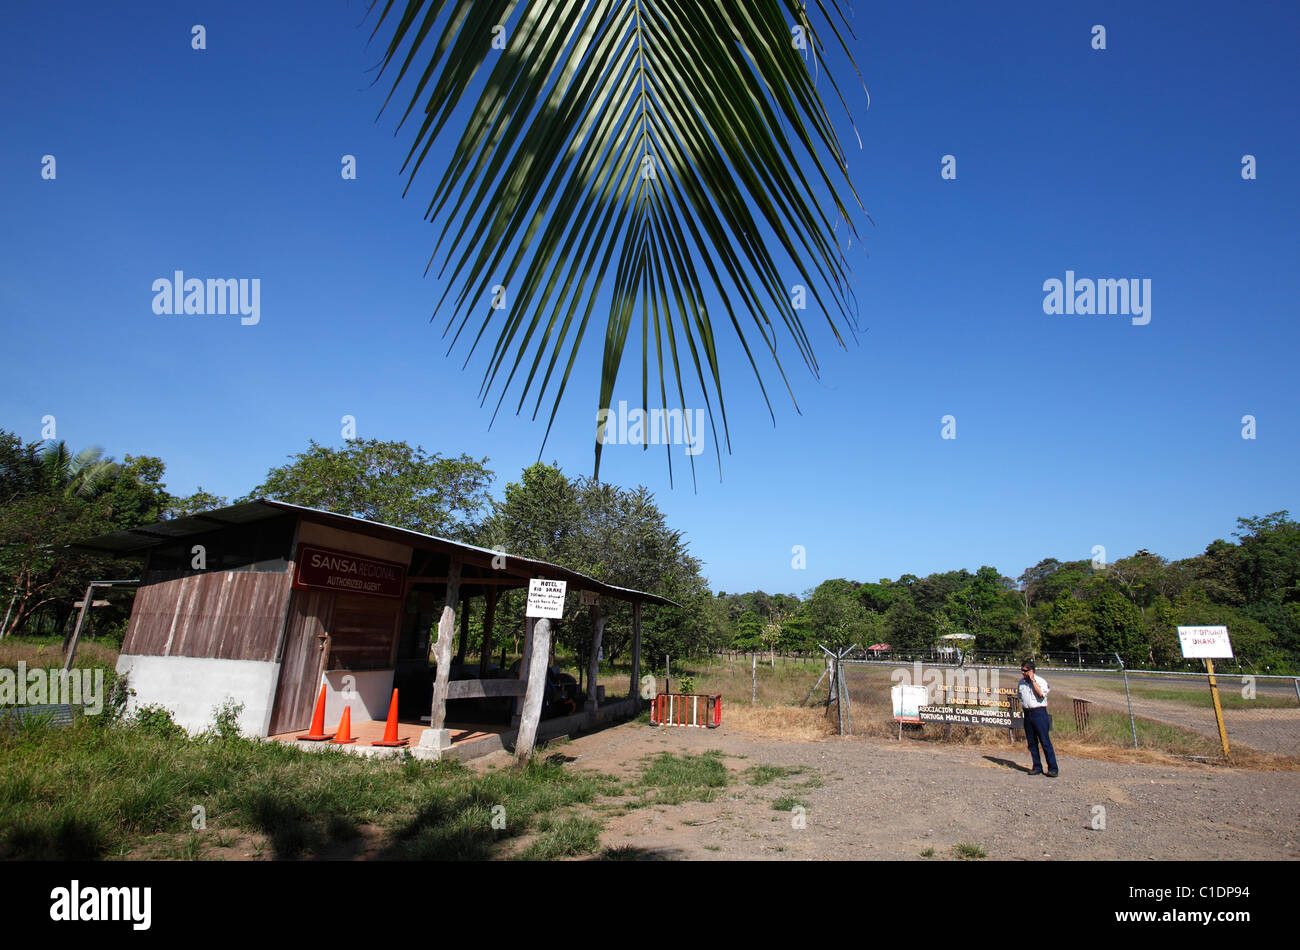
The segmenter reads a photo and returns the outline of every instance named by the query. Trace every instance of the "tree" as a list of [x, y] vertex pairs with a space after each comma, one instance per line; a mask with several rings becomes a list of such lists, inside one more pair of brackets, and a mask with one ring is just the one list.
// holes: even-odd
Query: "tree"
[[426, 454], [422, 447], [411, 448], [407, 443], [352, 439], [336, 450], [310, 441], [308, 450], [295, 456], [291, 464], [271, 469], [264, 480], [245, 500], [266, 497], [458, 540], [472, 540], [478, 532], [481, 515], [489, 505], [487, 490], [493, 476], [485, 466], [487, 459], [477, 460], [465, 455], [453, 458]]
[[856, 642], [861, 645], [870, 630], [869, 616], [856, 596], [844, 588], [845, 581], [825, 581], [815, 589], [806, 606], [807, 615], [812, 632], [819, 641], [829, 649], [837, 650], [849, 647]]
[[73, 454], [64, 441], [35, 444], [29, 449], [27, 461], [31, 474], [34, 490], [47, 494], [83, 499], [92, 498], [104, 489], [113, 478], [116, 468], [112, 460], [103, 458], [103, 449], [93, 445]]
[[[483, 537], [506, 552], [546, 560], [579, 571], [604, 583], [658, 594], [682, 606], [649, 606], [643, 614], [642, 647], [649, 668], [666, 653], [676, 656], [694, 655], [720, 645], [726, 628], [718, 623], [719, 612], [700, 572], [700, 562], [689, 555], [682, 533], [669, 528], [651, 493], [642, 487], [630, 490], [589, 478], [569, 479], [559, 468], [538, 463], [525, 470], [520, 483], [510, 483], [484, 527]], [[591, 642], [590, 616], [574, 596], [569, 598], [564, 618], [554, 626], [555, 641], [584, 658]], [[616, 658], [630, 647], [631, 611], [627, 603], [606, 599], [600, 604], [608, 623], [602, 643], [606, 657]], [[503, 598], [504, 609], [497, 614], [507, 624], [523, 624], [522, 598]]]
[[166, 519], [173, 519], [228, 506], [230, 502], [226, 497], [215, 495], [206, 491], [200, 485], [195, 492], [188, 496], [171, 496], [164, 514]]
[[[845, 251], [857, 233], [848, 205], [862, 206], [849, 180], [845, 156], [817, 88], [817, 76], [845, 101], [822, 58], [827, 40], [836, 40], [856, 72], [838, 24], [849, 25], [834, 0], [825, 37], [800, 2], [612, 0], [567, 4], [499, 0], [409, 1], [404, 9], [385, 3], [371, 36], [388, 29], [379, 75], [396, 68], [385, 108], [411, 74], [416, 80], [398, 128], [413, 114], [421, 117], [405, 166], [409, 191], [434, 144], [460, 115], [467, 118], [429, 203], [428, 218], [442, 223], [435, 256], [445, 247], [448, 282], [437, 306], [450, 302], [453, 346], [478, 312], [480, 324], [469, 332], [471, 355], [493, 319], [497, 332], [481, 386], [484, 399], [499, 385], [498, 412], [515, 378], [523, 380], [517, 413], [536, 390], [533, 418], [552, 391], [549, 433], [598, 299], [607, 306], [598, 409], [609, 410], [633, 324], [641, 323], [642, 403], [649, 403], [652, 363], [658, 368], [658, 402], [667, 410], [671, 387], [682, 410], [687, 410], [686, 386], [699, 383], [721, 463], [717, 421], [728, 439], [720, 370], [724, 354], [714, 326], [716, 297], [771, 406], [754, 351], [770, 357], [783, 387], [788, 388], [773, 326], [784, 325], [799, 356], [815, 376], [819, 369], [800, 311], [809, 305], [821, 310], [838, 344], [855, 311]], [[487, 73], [477, 103], [465, 101], [481, 69]], [[596, 435], [594, 476], [598, 477], [602, 440]]]
[[522, 556], [562, 563], [572, 554], [570, 542], [579, 516], [578, 494], [574, 486], [558, 467], [536, 463], [523, 472], [520, 482], [506, 484], [503, 502], [493, 504], [493, 511], [484, 524], [481, 536], [484, 543]]
[[92, 578], [122, 577], [131, 567], [124, 562], [71, 549], [68, 545], [88, 537], [156, 521], [167, 495], [161, 481], [163, 463], [156, 458], [127, 456], [125, 463], [118, 465], [97, 446], [74, 452], [63, 442], [35, 443], [25, 446], [13, 434], [0, 432], [0, 527], [0, 579], [12, 586], [4, 590], [5, 612], [9, 619], [0, 636], [20, 633], [36, 616], [53, 617], [53, 629], [60, 630], [72, 610], [71, 604]]

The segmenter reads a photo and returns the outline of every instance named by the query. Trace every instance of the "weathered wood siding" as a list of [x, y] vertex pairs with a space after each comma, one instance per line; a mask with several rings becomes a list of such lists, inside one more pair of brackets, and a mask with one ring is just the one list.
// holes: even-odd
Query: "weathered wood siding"
[[269, 733], [273, 735], [307, 729], [319, 691], [323, 656], [321, 636], [328, 632], [335, 596], [334, 592], [294, 590], [292, 594], [285, 640]]
[[146, 574], [135, 598], [122, 653], [136, 655], [205, 657], [273, 661], [289, 602], [291, 575], [287, 573], [262, 573], [242, 571], [224, 571], [167, 579]]

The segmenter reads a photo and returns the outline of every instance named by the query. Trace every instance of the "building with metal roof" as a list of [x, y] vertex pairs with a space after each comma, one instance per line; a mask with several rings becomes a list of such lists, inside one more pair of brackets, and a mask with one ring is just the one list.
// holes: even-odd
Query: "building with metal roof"
[[[607, 615], [601, 613], [602, 598], [626, 602], [632, 607], [632, 667], [627, 698], [602, 706], [598, 689], [589, 688], [577, 714], [593, 723], [637, 709], [640, 673], [640, 623], [643, 604], [678, 606], [662, 596], [607, 584], [562, 566], [380, 523], [264, 498], [80, 541], [75, 547], [115, 556], [142, 556], [145, 562], [117, 667], [134, 691], [133, 704], [162, 704], [191, 732], [210, 726], [216, 709], [229, 700], [242, 704], [241, 728], [255, 736], [292, 736], [308, 730], [323, 687], [326, 720], [336, 723], [346, 706], [359, 724], [383, 722], [395, 687], [400, 689], [404, 730], [430, 758], [453, 753], [459, 730], [448, 718], [448, 703], [514, 706], [509, 729], [487, 730], [507, 744], [520, 729], [530, 748], [544, 686], [528, 684], [548, 674], [550, 622], [528, 619], [517, 673], [491, 666], [496, 604], [501, 592], [549, 580], [551, 589], [578, 595], [593, 619], [589, 687], [594, 687]], [[464, 662], [472, 603], [482, 600], [483, 644], [476, 670]]]

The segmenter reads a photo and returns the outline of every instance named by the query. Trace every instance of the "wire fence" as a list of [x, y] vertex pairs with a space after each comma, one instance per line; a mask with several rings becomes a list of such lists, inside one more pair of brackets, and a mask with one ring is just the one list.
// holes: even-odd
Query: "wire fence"
[[[1187, 673], [1205, 676], [1203, 661], [1195, 659], [1157, 661], [1149, 654], [1119, 655], [1113, 652], [1089, 652], [1075, 650], [1040, 653], [1034, 657], [1039, 668], [1118, 671], [1124, 669], [1157, 673]], [[985, 665], [1017, 669], [1024, 656], [1020, 653], [1007, 651], [991, 651], [953, 647], [912, 651], [874, 650], [859, 647], [848, 654], [846, 660], [875, 662], [894, 665], [921, 662], [948, 665], [975, 666]], [[714, 656], [732, 662], [756, 660], [761, 663], [823, 662], [824, 654], [820, 649], [806, 650], [726, 650], [717, 652]], [[1267, 664], [1257, 664], [1248, 658], [1237, 657], [1215, 661], [1216, 672], [1226, 675], [1283, 676], [1289, 678], [1300, 676], [1300, 669], [1276, 669]]]
[[[1048, 705], [1054, 729], [1107, 745], [1152, 748], [1194, 758], [1217, 759], [1223, 755], [1216, 715], [1206, 670], [1122, 670], [1112, 655], [1110, 667], [1066, 666], [1039, 662], [1036, 673], [1048, 683]], [[1019, 663], [937, 663], [919, 656], [908, 659], [898, 656], [888, 660], [843, 658], [845, 686], [858, 732], [880, 732], [866, 727], [868, 723], [895, 722], [891, 689], [896, 685], [926, 686], [930, 704], [994, 702], [1000, 697], [1019, 710], [1013, 693], [1020, 679]], [[1300, 677], [1262, 674], [1216, 665], [1215, 680], [1230, 752], [1249, 751], [1290, 756], [1300, 755]], [[832, 706], [840, 700], [841, 690], [826, 676], [816, 700]], [[813, 657], [776, 657], [777, 664]], [[961, 737], [989, 726], [962, 728]], [[751, 654], [771, 662], [770, 654]], [[819, 664], [826, 668], [830, 661], [823, 655]], [[1100, 662], [1103, 657], [1095, 656], [1085, 662]]]

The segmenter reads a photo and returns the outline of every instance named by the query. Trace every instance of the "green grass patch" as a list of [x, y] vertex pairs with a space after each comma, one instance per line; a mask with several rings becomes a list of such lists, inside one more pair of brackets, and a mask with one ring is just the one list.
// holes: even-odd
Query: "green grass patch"
[[541, 861], [593, 853], [599, 847], [599, 836], [602, 826], [598, 820], [586, 815], [573, 815], [557, 819], [543, 818], [539, 824], [541, 833], [520, 856], [523, 860], [536, 860]]
[[644, 793], [638, 802], [628, 804], [630, 808], [640, 805], [674, 805], [689, 801], [713, 801], [730, 780], [720, 751], [711, 750], [698, 754], [683, 753], [679, 755], [667, 751], [643, 760], [642, 773], [634, 785]]
[[790, 767], [770, 765], [761, 765], [751, 767], [745, 771], [744, 775], [749, 784], [757, 786], [767, 785], [776, 780], [803, 773], [807, 770], [801, 766]]
[[[1217, 739], [1180, 727], [1135, 716], [1134, 724], [1136, 728], [1139, 748], [1160, 751], [1178, 755], [1205, 755], [1212, 756], [1221, 754], [1221, 748]], [[1089, 729], [1085, 732], [1072, 734], [1082, 740], [1131, 749], [1133, 744], [1133, 731], [1128, 715], [1121, 713], [1093, 714], [1090, 720]]]
[[952, 852], [955, 857], [961, 860], [977, 860], [987, 857], [987, 853], [980, 845], [965, 842], [961, 842], [953, 845]]
[[[1294, 709], [1300, 704], [1293, 692], [1261, 692], [1256, 684], [1256, 698], [1246, 698], [1241, 693], [1240, 677], [1218, 674], [1218, 682], [1221, 708], [1236, 710], [1287, 708]], [[1183, 687], [1130, 683], [1130, 692], [1135, 699], [1149, 699], [1176, 702], [1199, 708], [1213, 709], [1213, 702], [1207, 681], [1196, 687]], [[1122, 694], [1126, 691], [1122, 682], [1096, 682], [1088, 685]]]
[[780, 797], [775, 800], [772, 805], [773, 810], [790, 812], [797, 807], [803, 807], [806, 811], [808, 807], [807, 803], [793, 795], [788, 794]]
[[[380, 828], [379, 857], [412, 859], [487, 858], [497, 856], [507, 840], [535, 832], [544, 815], [552, 823], [535, 844], [540, 853], [565, 854], [589, 841], [595, 820], [563, 823], [571, 811], [618, 787], [615, 779], [550, 761], [478, 775], [453, 760], [428, 763], [411, 758], [368, 759], [335, 750], [305, 751], [285, 743], [234, 738], [193, 739], [174, 735], [160, 716], [150, 713], [140, 723], [108, 725], [87, 716], [65, 729], [0, 730], [0, 859], [72, 860], [138, 856], [143, 849], [164, 857], [195, 859], [231, 843], [240, 832], [266, 836], [253, 850], [274, 858], [302, 858], [325, 851], [342, 856], [363, 846], [361, 825]], [[205, 811], [207, 829], [197, 833], [190, 828], [196, 805]]]

